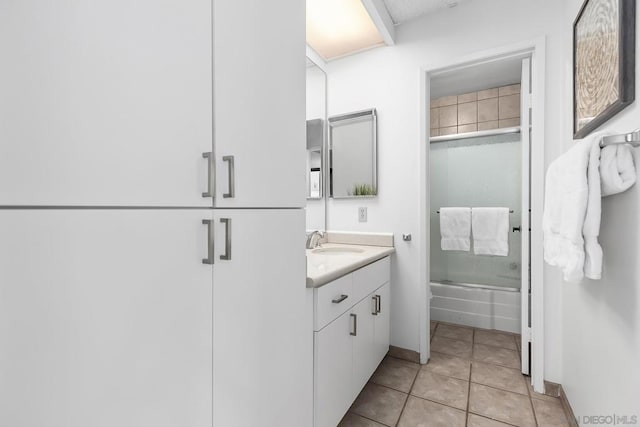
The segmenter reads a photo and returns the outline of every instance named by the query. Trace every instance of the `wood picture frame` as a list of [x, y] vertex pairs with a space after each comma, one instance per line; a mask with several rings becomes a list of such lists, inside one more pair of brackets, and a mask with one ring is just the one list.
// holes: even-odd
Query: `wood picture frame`
[[573, 24], [573, 125], [574, 139], [584, 138], [630, 104], [635, 100], [635, 32], [636, 10], [635, 0], [585, 0]]

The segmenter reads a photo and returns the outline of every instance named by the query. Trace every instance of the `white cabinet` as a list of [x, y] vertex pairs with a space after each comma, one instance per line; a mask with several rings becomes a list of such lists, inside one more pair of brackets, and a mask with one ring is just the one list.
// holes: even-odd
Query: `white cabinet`
[[0, 1], [0, 51], [2, 55], [2, 78], [0, 84], [0, 205], [113, 206], [212, 206], [212, 199], [201, 197], [207, 186], [207, 164], [201, 153], [212, 151], [212, 0], [135, 0], [113, 0], [60, 2], [34, 1]]
[[335, 427], [339, 422], [371, 376], [388, 351], [389, 345], [390, 315], [389, 292], [390, 260], [386, 257], [314, 290], [314, 427]]
[[[3, 58], [0, 105], [0, 206], [73, 206], [305, 207], [305, 3], [298, 0], [263, 1], [211, 0], [103, 0], [87, 2], [32, 1], [0, 1], [0, 50]], [[215, 192], [215, 200], [202, 194]], [[202, 153], [211, 153], [212, 164]]]
[[0, 426], [107, 427], [173, 426], [212, 427], [212, 268], [202, 263], [207, 247], [202, 221], [210, 212], [199, 210], [0, 210], [0, 378]]
[[[214, 0], [214, 115], [217, 193], [215, 207], [304, 207], [306, 203], [305, 164], [306, 149], [305, 76], [305, 2], [298, 0], [265, 1], [261, 0]], [[233, 177], [233, 197], [223, 197], [230, 192], [229, 174]]]
[[339, 422], [350, 406], [354, 399], [352, 385], [353, 356], [352, 343], [353, 319], [350, 312], [346, 312], [330, 323], [320, 331], [314, 333], [314, 402], [315, 426], [337, 426]]
[[[216, 238], [213, 289], [213, 330], [214, 426], [252, 427], [261, 425], [291, 427], [305, 426], [311, 424], [312, 402], [313, 342], [309, 331], [312, 326], [311, 307], [304, 305], [308, 290], [303, 286], [306, 280], [304, 234], [291, 231], [304, 230], [305, 218], [303, 210], [248, 210], [216, 210], [214, 217]], [[220, 259], [226, 254], [231, 259]]]
[[375, 325], [375, 351], [378, 359], [384, 358], [389, 349], [390, 341], [390, 284], [388, 283], [376, 290], [373, 297], [377, 302], [377, 312], [374, 319]]

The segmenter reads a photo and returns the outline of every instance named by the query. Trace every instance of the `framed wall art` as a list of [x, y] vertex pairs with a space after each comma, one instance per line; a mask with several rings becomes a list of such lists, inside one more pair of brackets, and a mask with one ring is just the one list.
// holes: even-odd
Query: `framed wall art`
[[574, 22], [573, 35], [574, 139], [584, 138], [635, 100], [635, 0], [585, 0]]

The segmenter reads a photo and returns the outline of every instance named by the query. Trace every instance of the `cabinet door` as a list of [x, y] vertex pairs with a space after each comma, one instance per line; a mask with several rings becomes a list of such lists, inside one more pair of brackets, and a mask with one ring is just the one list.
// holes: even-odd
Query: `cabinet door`
[[0, 210], [0, 344], [0, 425], [16, 427], [70, 427], [211, 426], [212, 352], [212, 268], [201, 261], [206, 255], [206, 228], [202, 223], [207, 211], [117, 210]]
[[378, 298], [379, 312], [374, 318], [375, 340], [376, 352], [378, 364], [383, 359], [389, 350], [390, 338], [390, 284], [388, 283], [383, 286], [374, 292], [374, 297]]
[[375, 305], [373, 299], [373, 295], [368, 295], [351, 310], [354, 316], [355, 328], [355, 335], [353, 338], [353, 364], [352, 401], [356, 398], [375, 370], [378, 364], [376, 350], [374, 330], [374, 317]]
[[0, 51], [2, 55], [2, 75], [0, 85], [0, 205], [115, 206], [212, 206], [212, 199], [201, 197], [207, 186], [207, 163], [201, 153], [212, 151], [212, 0], [114, 0], [80, 1], [9, 0], [0, 2]]
[[310, 425], [312, 421], [312, 403], [313, 311], [307, 303], [310, 290], [306, 289], [305, 218], [303, 209], [275, 210], [246, 210], [219, 210], [215, 212], [216, 238], [214, 273], [214, 426], [233, 426], [238, 427], [271, 426], [294, 427]]
[[353, 330], [353, 318], [350, 312], [346, 312], [322, 329], [314, 334], [315, 339], [314, 352], [314, 407], [315, 427], [336, 427], [354, 400], [352, 390], [352, 367], [353, 361], [352, 338], [350, 334]]
[[[305, 2], [298, 0], [265, 1], [261, 0], [215, 0], [214, 5], [214, 94], [214, 109], [217, 192], [215, 203], [217, 207], [304, 207], [306, 203], [305, 180], [306, 155], [305, 84]], [[229, 175], [233, 176], [233, 182], [229, 182]]]

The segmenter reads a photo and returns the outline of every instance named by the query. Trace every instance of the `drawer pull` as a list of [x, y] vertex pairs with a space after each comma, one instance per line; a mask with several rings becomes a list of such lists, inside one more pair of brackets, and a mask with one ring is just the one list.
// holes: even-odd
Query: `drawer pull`
[[371, 314], [374, 315], [378, 315], [379, 310], [378, 305], [378, 296], [376, 295], [372, 297], [373, 305], [373, 310]]
[[357, 336], [357, 314], [355, 314], [351, 313], [350, 315], [353, 319], [353, 331], [351, 332], [350, 333], [351, 336]]
[[341, 303], [342, 302], [349, 297], [346, 295], [342, 294], [341, 296], [337, 297], [332, 300], [332, 303], [337, 304]]
[[376, 310], [377, 314], [381, 313], [381, 296], [379, 295], [375, 295], [376, 303]]

